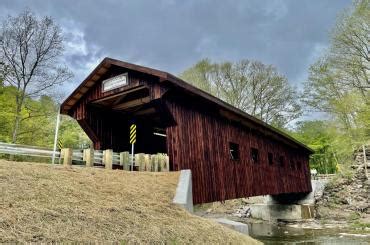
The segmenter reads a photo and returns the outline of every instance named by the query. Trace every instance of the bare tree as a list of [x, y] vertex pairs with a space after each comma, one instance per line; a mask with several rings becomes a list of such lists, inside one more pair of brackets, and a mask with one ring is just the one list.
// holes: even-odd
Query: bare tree
[[330, 68], [334, 70], [338, 75], [338, 82], [345, 86], [357, 89], [362, 94], [364, 98], [368, 100], [368, 96], [367, 92], [370, 88], [370, 48], [369, 44], [370, 40], [370, 0], [356, 0], [353, 6], [343, 13], [340, 19], [339, 18], [332, 34], [332, 44], [327, 58], [327, 62], [330, 63]]
[[15, 17], [9, 16], [7, 20], [3, 21], [0, 33], [0, 58], [3, 64], [2, 65], [4, 71], [4, 81], [9, 84], [17, 88], [17, 92], [15, 96], [16, 103], [14, 125], [12, 136], [12, 141], [16, 143], [21, 117], [21, 112], [27, 97], [36, 97], [50, 92], [53, 87], [62, 83], [72, 77], [72, 74], [60, 61], [63, 51], [63, 39], [61, 30], [50, 17], [37, 18], [34, 14], [27, 10]]
[[208, 92], [236, 107], [268, 123], [274, 124], [275, 126], [282, 127], [287, 123], [300, 116], [301, 110], [295, 90], [289, 84], [286, 78], [278, 73], [276, 69], [272, 66], [266, 65], [256, 61], [242, 60], [237, 62], [212, 63], [206, 59], [199, 62], [185, 71], [180, 75], [183, 79]]

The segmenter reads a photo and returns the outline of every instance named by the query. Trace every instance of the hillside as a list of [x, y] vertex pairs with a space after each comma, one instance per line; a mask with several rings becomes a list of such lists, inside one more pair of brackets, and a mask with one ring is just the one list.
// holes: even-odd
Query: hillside
[[[345, 222], [346, 224], [350, 224], [356, 227], [365, 228], [365, 227], [370, 228], [370, 180], [366, 177], [364, 169], [364, 158], [362, 150], [354, 153], [354, 160], [351, 166], [351, 170], [343, 173], [339, 174], [327, 184], [324, 190], [323, 195], [316, 203], [316, 217], [324, 222], [328, 220], [334, 220], [338, 222]], [[370, 150], [367, 150], [367, 163], [370, 159]]]
[[220, 225], [193, 215], [189, 214], [171, 203], [177, 185], [178, 173], [157, 173], [117, 171], [98, 169], [80, 168], [76, 167], [69, 169], [58, 166], [52, 166], [44, 164], [11, 162], [0, 160], [0, 187], [1, 191], [0, 208], [0, 242], [105, 242], [142, 243], [171, 243], [175, 244], [190, 243], [202, 243], [223, 244], [227, 243], [244, 244], [248, 243], [255, 244], [259, 242], [248, 237], [228, 229]]

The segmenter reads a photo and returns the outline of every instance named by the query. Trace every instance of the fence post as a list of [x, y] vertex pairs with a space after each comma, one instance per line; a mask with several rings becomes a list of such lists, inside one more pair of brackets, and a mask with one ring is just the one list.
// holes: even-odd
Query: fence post
[[165, 156], [166, 162], [167, 171], [170, 171], [170, 162], [169, 155], [166, 154]]
[[86, 163], [86, 167], [93, 167], [94, 165], [94, 149], [90, 148], [86, 149], [84, 149], [83, 157], [83, 161], [87, 162]]
[[144, 155], [146, 154], [140, 153], [136, 154], [135, 155], [135, 165], [139, 167], [139, 171], [144, 171], [145, 169], [145, 164]]
[[161, 171], [166, 172], [170, 171], [169, 170], [169, 159], [168, 155], [163, 154], [162, 153], [160, 157], [161, 161]]
[[123, 168], [123, 170], [129, 170], [130, 156], [129, 152], [121, 152], [120, 155], [120, 164]]
[[60, 149], [59, 162], [59, 164], [62, 164], [64, 160], [65, 149], [63, 148], [64, 149]]
[[64, 154], [63, 159], [63, 165], [66, 166], [71, 166], [72, 164], [72, 157], [73, 149], [69, 148], [64, 148], [66, 149], [63, 149]]
[[108, 149], [103, 151], [103, 164], [104, 164], [106, 169], [112, 169], [113, 161], [113, 151], [112, 149]]
[[158, 172], [158, 159], [157, 155], [151, 155], [151, 160], [150, 158], [151, 162], [151, 168], [153, 172]]
[[149, 154], [144, 154], [144, 163], [145, 171], [151, 171], [151, 167], [150, 156]]

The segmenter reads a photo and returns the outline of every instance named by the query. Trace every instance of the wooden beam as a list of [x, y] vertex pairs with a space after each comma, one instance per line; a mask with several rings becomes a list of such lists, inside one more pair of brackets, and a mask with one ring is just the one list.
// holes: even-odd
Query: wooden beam
[[91, 87], [94, 85], [94, 81], [90, 80], [86, 82], [85, 86], [90, 88]]
[[156, 109], [152, 107], [147, 109], [137, 111], [137, 112], [133, 114], [137, 116], [143, 115], [152, 114], [154, 114], [156, 111]]
[[111, 108], [114, 110], [122, 110], [137, 106], [145, 104], [150, 102], [150, 96], [138, 99], [137, 99], [120, 104], [113, 107]]
[[83, 94], [89, 90], [89, 88], [85, 86], [86, 87], [82, 87], [80, 91], [82, 92], [80, 93], [84, 93]]
[[110, 95], [106, 96], [96, 100], [91, 101], [91, 103], [98, 103], [115, 98], [120, 97], [123, 95], [125, 95], [132, 92], [144, 89], [148, 89], [149, 88], [144, 85], [140, 85], [138, 86], [132, 87], [120, 92]]
[[95, 74], [91, 79], [91, 81], [97, 81], [101, 76], [97, 74]]
[[102, 75], [107, 71], [108, 71], [108, 68], [104, 67], [102, 67], [97, 71], [96, 75], [97, 74], [101, 76]]
[[114, 106], [121, 103], [123, 99], [127, 96], [127, 92], [126, 94], [124, 94], [113, 102], [112, 105], [113, 106]]

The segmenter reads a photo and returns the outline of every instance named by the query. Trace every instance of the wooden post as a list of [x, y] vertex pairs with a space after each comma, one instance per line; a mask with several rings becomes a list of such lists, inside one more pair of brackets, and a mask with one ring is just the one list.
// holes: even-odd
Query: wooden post
[[166, 171], [169, 172], [170, 170], [170, 157], [167, 155], [163, 155], [164, 160], [166, 167]]
[[159, 170], [157, 171], [162, 172], [163, 171], [162, 167], [163, 168], [162, 154], [158, 153], [156, 156], [158, 160], [158, 168]]
[[168, 172], [169, 170], [169, 163], [168, 156], [164, 154], [159, 154], [161, 153], [157, 154], [158, 159], [160, 168], [161, 173], [162, 172]]
[[73, 149], [69, 148], [64, 148], [66, 149], [63, 149], [64, 154], [63, 159], [63, 165], [66, 166], [71, 166], [72, 164], [72, 159]]
[[135, 155], [135, 165], [139, 167], [139, 171], [144, 171], [145, 169], [145, 164], [144, 155], [146, 154], [140, 153], [136, 154]]
[[64, 160], [62, 159], [64, 159], [65, 149], [64, 148], [60, 150], [59, 164], [62, 164]]
[[364, 144], [363, 146], [363, 152], [364, 164], [364, 168], [366, 179], [368, 177], [367, 172], [367, 162], [366, 149]]
[[113, 151], [112, 149], [108, 149], [103, 151], [103, 164], [104, 164], [106, 169], [112, 169], [113, 161]]
[[83, 157], [85, 158], [82, 160], [86, 162], [86, 167], [93, 167], [94, 165], [94, 149], [90, 148], [86, 149], [84, 149]]
[[151, 167], [150, 156], [149, 154], [144, 154], [144, 163], [145, 171], [151, 171]]
[[158, 172], [158, 159], [157, 155], [151, 155], [151, 160], [150, 158], [151, 164], [151, 168], [153, 172]]
[[129, 152], [121, 152], [120, 155], [120, 164], [123, 168], [123, 170], [129, 170], [130, 162], [130, 156]]

